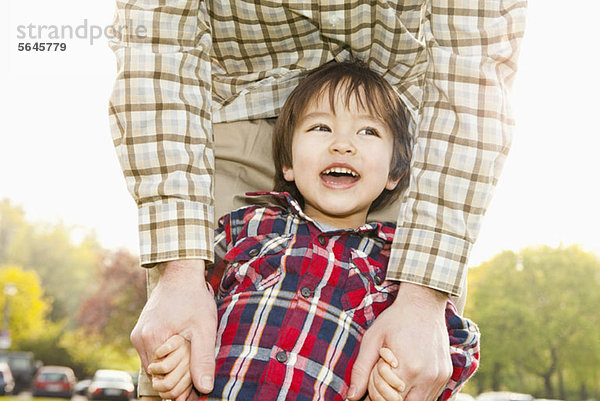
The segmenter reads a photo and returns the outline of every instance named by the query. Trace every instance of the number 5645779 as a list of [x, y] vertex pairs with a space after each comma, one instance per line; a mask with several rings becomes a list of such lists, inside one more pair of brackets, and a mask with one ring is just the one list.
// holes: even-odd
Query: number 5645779
[[24, 51], [28, 52], [33, 51], [39, 52], [50, 51], [65, 51], [67, 46], [65, 42], [36, 42], [32, 43], [28, 42], [19, 42], [18, 45], [18, 51]]

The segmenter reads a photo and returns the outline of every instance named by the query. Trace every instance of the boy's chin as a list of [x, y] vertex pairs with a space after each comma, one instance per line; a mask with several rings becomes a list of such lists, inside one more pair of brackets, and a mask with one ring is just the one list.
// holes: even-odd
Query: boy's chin
[[368, 208], [358, 207], [352, 207], [348, 204], [347, 207], [337, 204], [331, 205], [321, 205], [321, 207], [316, 207], [317, 210], [322, 219], [326, 219], [338, 222], [335, 226], [339, 228], [355, 228], [365, 223], [366, 221], [366, 216], [368, 212]]

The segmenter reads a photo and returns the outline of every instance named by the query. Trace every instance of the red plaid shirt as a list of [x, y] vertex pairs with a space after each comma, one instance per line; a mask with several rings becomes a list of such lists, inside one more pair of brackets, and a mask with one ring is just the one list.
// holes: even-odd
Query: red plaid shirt
[[[218, 326], [215, 388], [211, 394], [199, 398], [205, 400], [345, 400], [352, 368], [357, 356], [362, 336], [378, 315], [394, 301], [398, 287], [397, 283], [385, 280], [386, 272], [395, 225], [387, 223], [368, 223], [357, 229], [343, 229], [323, 232], [300, 208], [297, 202], [286, 194], [272, 193], [255, 193], [259, 195], [271, 194], [287, 202], [287, 208], [255, 206], [239, 209], [221, 218], [216, 241], [217, 262], [211, 273], [211, 283], [218, 292]], [[454, 367], [453, 375], [440, 399], [448, 399], [477, 369], [479, 357], [479, 333], [475, 324], [458, 316], [450, 301], [445, 312], [450, 338], [450, 351]]]

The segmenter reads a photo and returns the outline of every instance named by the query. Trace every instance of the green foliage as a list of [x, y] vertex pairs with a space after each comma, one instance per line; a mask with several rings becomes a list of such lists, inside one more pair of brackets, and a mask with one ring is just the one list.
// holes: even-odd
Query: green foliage
[[140, 364], [136, 351], [131, 347], [125, 349], [118, 345], [107, 343], [101, 334], [90, 334], [81, 329], [65, 333], [60, 342], [61, 346], [67, 349], [73, 361], [82, 366], [86, 375], [92, 375], [96, 369], [107, 368], [134, 371], [139, 369]]
[[477, 322], [482, 333], [482, 362], [480, 370], [474, 379], [479, 391], [507, 389], [534, 393], [549, 398], [563, 398], [578, 391], [582, 385], [600, 391], [598, 384], [600, 365], [600, 316], [598, 309], [600, 302], [600, 260], [574, 246], [566, 248], [537, 247], [524, 249], [518, 254], [506, 251], [470, 271], [469, 284], [469, 301], [466, 313]]
[[[3, 313], [1, 322], [5, 323], [8, 317], [8, 326], [13, 341], [17, 342], [21, 339], [34, 337], [42, 332], [46, 321], [46, 316], [49, 311], [50, 303], [48, 299], [44, 298], [42, 289], [39, 278], [35, 272], [29, 271], [28, 272], [17, 266], [4, 265], [0, 267], [0, 312]], [[6, 295], [6, 288], [13, 287], [14, 295]], [[8, 316], [3, 316], [5, 312]]]
[[91, 237], [87, 238], [79, 244], [75, 245], [71, 238], [71, 232], [69, 228], [60, 224], [53, 225], [31, 224], [25, 220], [24, 213], [21, 209], [11, 205], [9, 201], [4, 200], [0, 202], [0, 264], [12, 264], [21, 266], [26, 270], [33, 270], [39, 275], [46, 294], [53, 302], [49, 317], [54, 321], [62, 321], [75, 316], [90, 284], [93, 280], [101, 249], [96, 240]]
[[61, 224], [51, 225], [27, 222], [22, 210], [4, 199], [0, 204], [0, 313], [5, 305], [6, 297], [2, 292], [3, 283], [13, 283], [17, 288], [17, 292], [11, 299], [10, 328], [13, 339], [13, 349], [31, 351], [45, 364], [58, 364], [72, 367], [79, 376], [90, 375], [100, 368], [138, 370], [139, 362], [129, 340], [129, 334], [145, 301], [145, 288], [144, 271], [140, 268], [138, 258], [124, 251], [108, 252], [102, 249], [92, 236], [74, 244], [71, 229]]
[[36, 336], [22, 339], [15, 344], [17, 349], [25, 351], [30, 351], [34, 353], [36, 360], [40, 360], [46, 365], [55, 365], [68, 366], [73, 368], [77, 377], [83, 377], [87, 374], [88, 366], [84, 363], [79, 363], [71, 356], [71, 352], [62, 344], [61, 340], [66, 331], [64, 323], [48, 322], [45, 326], [43, 333]]

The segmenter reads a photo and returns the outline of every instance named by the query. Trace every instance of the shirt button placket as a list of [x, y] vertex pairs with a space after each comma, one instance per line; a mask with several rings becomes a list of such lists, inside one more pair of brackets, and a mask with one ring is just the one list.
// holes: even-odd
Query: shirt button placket
[[309, 298], [312, 294], [312, 293], [311, 289], [307, 287], [303, 287], [301, 290], [301, 295], [305, 298]]
[[319, 236], [318, 239], [319, 244], [322, 246], [324, 246], [326, 243], [326, 238], [322, 236]]

